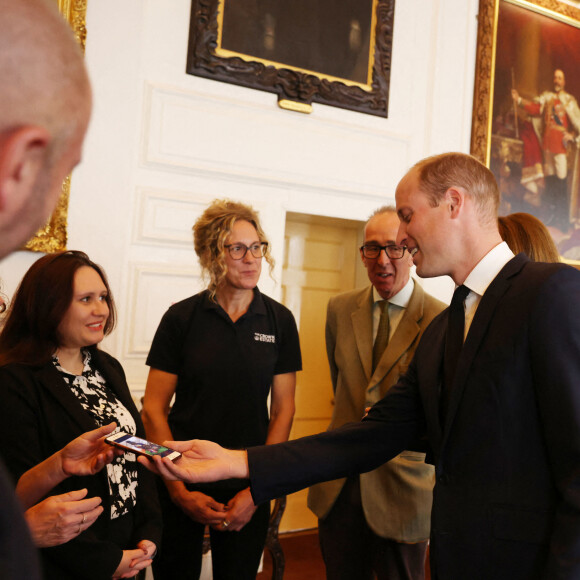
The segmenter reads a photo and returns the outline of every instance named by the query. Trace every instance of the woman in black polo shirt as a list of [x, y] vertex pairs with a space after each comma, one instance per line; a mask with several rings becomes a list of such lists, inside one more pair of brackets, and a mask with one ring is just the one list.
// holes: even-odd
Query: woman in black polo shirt
[[[260, 292], [257, 287], [263, 258], [273, 267], [273, 262], [257, 214], [251, 207], [231, 201], [215, 200], [194, 225], [194, 246], [204, 274], [210, 280], [207, 290], [171, 306], [159, 325], [147, 361], [150, 368], [144, 401], [143, 415], [148, 437], [157, 442], [168, 440], [209, 439], [231, 449], [286, 441], [289, 435], [293, 416], [296, 371], [301, 369], [299, 341], [294, 317], [288, 309]], [[154, 564], [155, 580], [196, 579], [200, 576], [204, 528], [209, 524], [212, 554], [213, 578], [233, 580], [255, 579], [268, 528], [269, 504], [254, 506], [247, 481], [238, 480], [201, 485], [188, 485], [167, 480], [161, 490], [164, 513], [164, 533], [159, 555]]]

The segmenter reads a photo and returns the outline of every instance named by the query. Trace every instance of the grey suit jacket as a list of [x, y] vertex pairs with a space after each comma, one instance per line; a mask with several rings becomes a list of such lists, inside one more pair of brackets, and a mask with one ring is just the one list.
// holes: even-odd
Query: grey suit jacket
[[[445, 308], [444, 304], [424, 292], [420, 285], [416, 284], [407, 308], [373, 374], [372, 371], [373, 328], [372, 315], [373, 294], [372, 286], [338, 295], [329, 301], [327, 313], [326, 335], [327, 351], [335, 397], [335, 404], [329, 431], [346, 423], [360, 420], [370, 401], [379, 401], [407, 369], [423, 331], [435, 316]], [[406, 451], [380, 467], [360, 476], [362, 502], [367, 522], [377, 535], [402, 542], [415, 542], [429, 538], [434, 468], [424, 462], [425, 453]], [[346, 480], [342, 479], [321, 483], [309, 489], [308, 506], [320, 518], [325, 518], [334, 504]]]

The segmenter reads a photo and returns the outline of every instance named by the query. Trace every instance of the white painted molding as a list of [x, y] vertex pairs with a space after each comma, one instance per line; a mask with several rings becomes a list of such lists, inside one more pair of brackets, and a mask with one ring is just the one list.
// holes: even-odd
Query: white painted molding
[[375, 119], [372, 126], [366, 118], [358, 124], [311, 116], [300, 117], [298, 113], [276, 109], [264, 109], [259, 104], [183, 90], [179, 88], [147, 83], [145, 87], [145, 106], [141, 158], [145, 167], [176, 171], [240, 181], [258, 182], [278, 187], [321, 192], [331, 195], [380, 195], [384, 187], [385, 168], [407, 166], [412, 134], [389, 130], [388, 120]]
[[129, 314], [126, 319], [124, 357], [129, 358], [135, 357], [145, 358], [149, 351], [154, 334], [164, 313], [172, 304], [188, 297], [200, 291], [202, 287], [200, 273], [189, 264], [182, 267], [169, 267], [163, 264], [130, 264], [130, 278], [128, 295], [132, 297], [132, 302], [128, 306]]
[[176, 245], [185, 248], [192, 248], [192, 226], [214, 197], [208, 195], [159, 189], [145, 188], [137, 188], [137, 209], [135, 216], [133, 243], [142, 244], [152, 244], [171, 247]]

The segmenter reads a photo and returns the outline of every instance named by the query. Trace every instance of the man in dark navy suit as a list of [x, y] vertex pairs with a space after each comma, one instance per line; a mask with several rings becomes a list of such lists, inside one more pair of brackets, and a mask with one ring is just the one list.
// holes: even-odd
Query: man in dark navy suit
[[569, 265], [533, 263], [522, 254], [514, 256], [500, 237], [497, 229], [498, 187], [491, 172], [475, 159], [458, 152], [428, 158], [415, 165], [401, 181], [395, 195], [400, 224], [397, 243], [407, 246], [421, 277], [450, 275], [458, 286], [450, 307], [437, 316], [424, 333], [408, 371], [369, 412], [362, 422], [348, 424], [337, 430], [278, 445], [231, 452], [209, 442], [168, 443], [187, 454], [179, 463], [155, 462], [162, 475], [197, 481], [249, 476], [256, 504], [321, 481], [373, 469], [423, 437], [427, 442], [436, 471], [431, 532], [431, 565], [434, 580], [578, 580], [580, 569], [580, 273]]

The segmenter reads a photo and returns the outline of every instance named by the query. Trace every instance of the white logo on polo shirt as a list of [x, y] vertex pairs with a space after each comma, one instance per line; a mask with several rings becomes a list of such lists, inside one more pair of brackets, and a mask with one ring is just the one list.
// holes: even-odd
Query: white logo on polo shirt
[[275, 343], [275, 336], [273, 335], [269, 335], [255, 332], [254, 337], [255, 341], [271, 343]]

